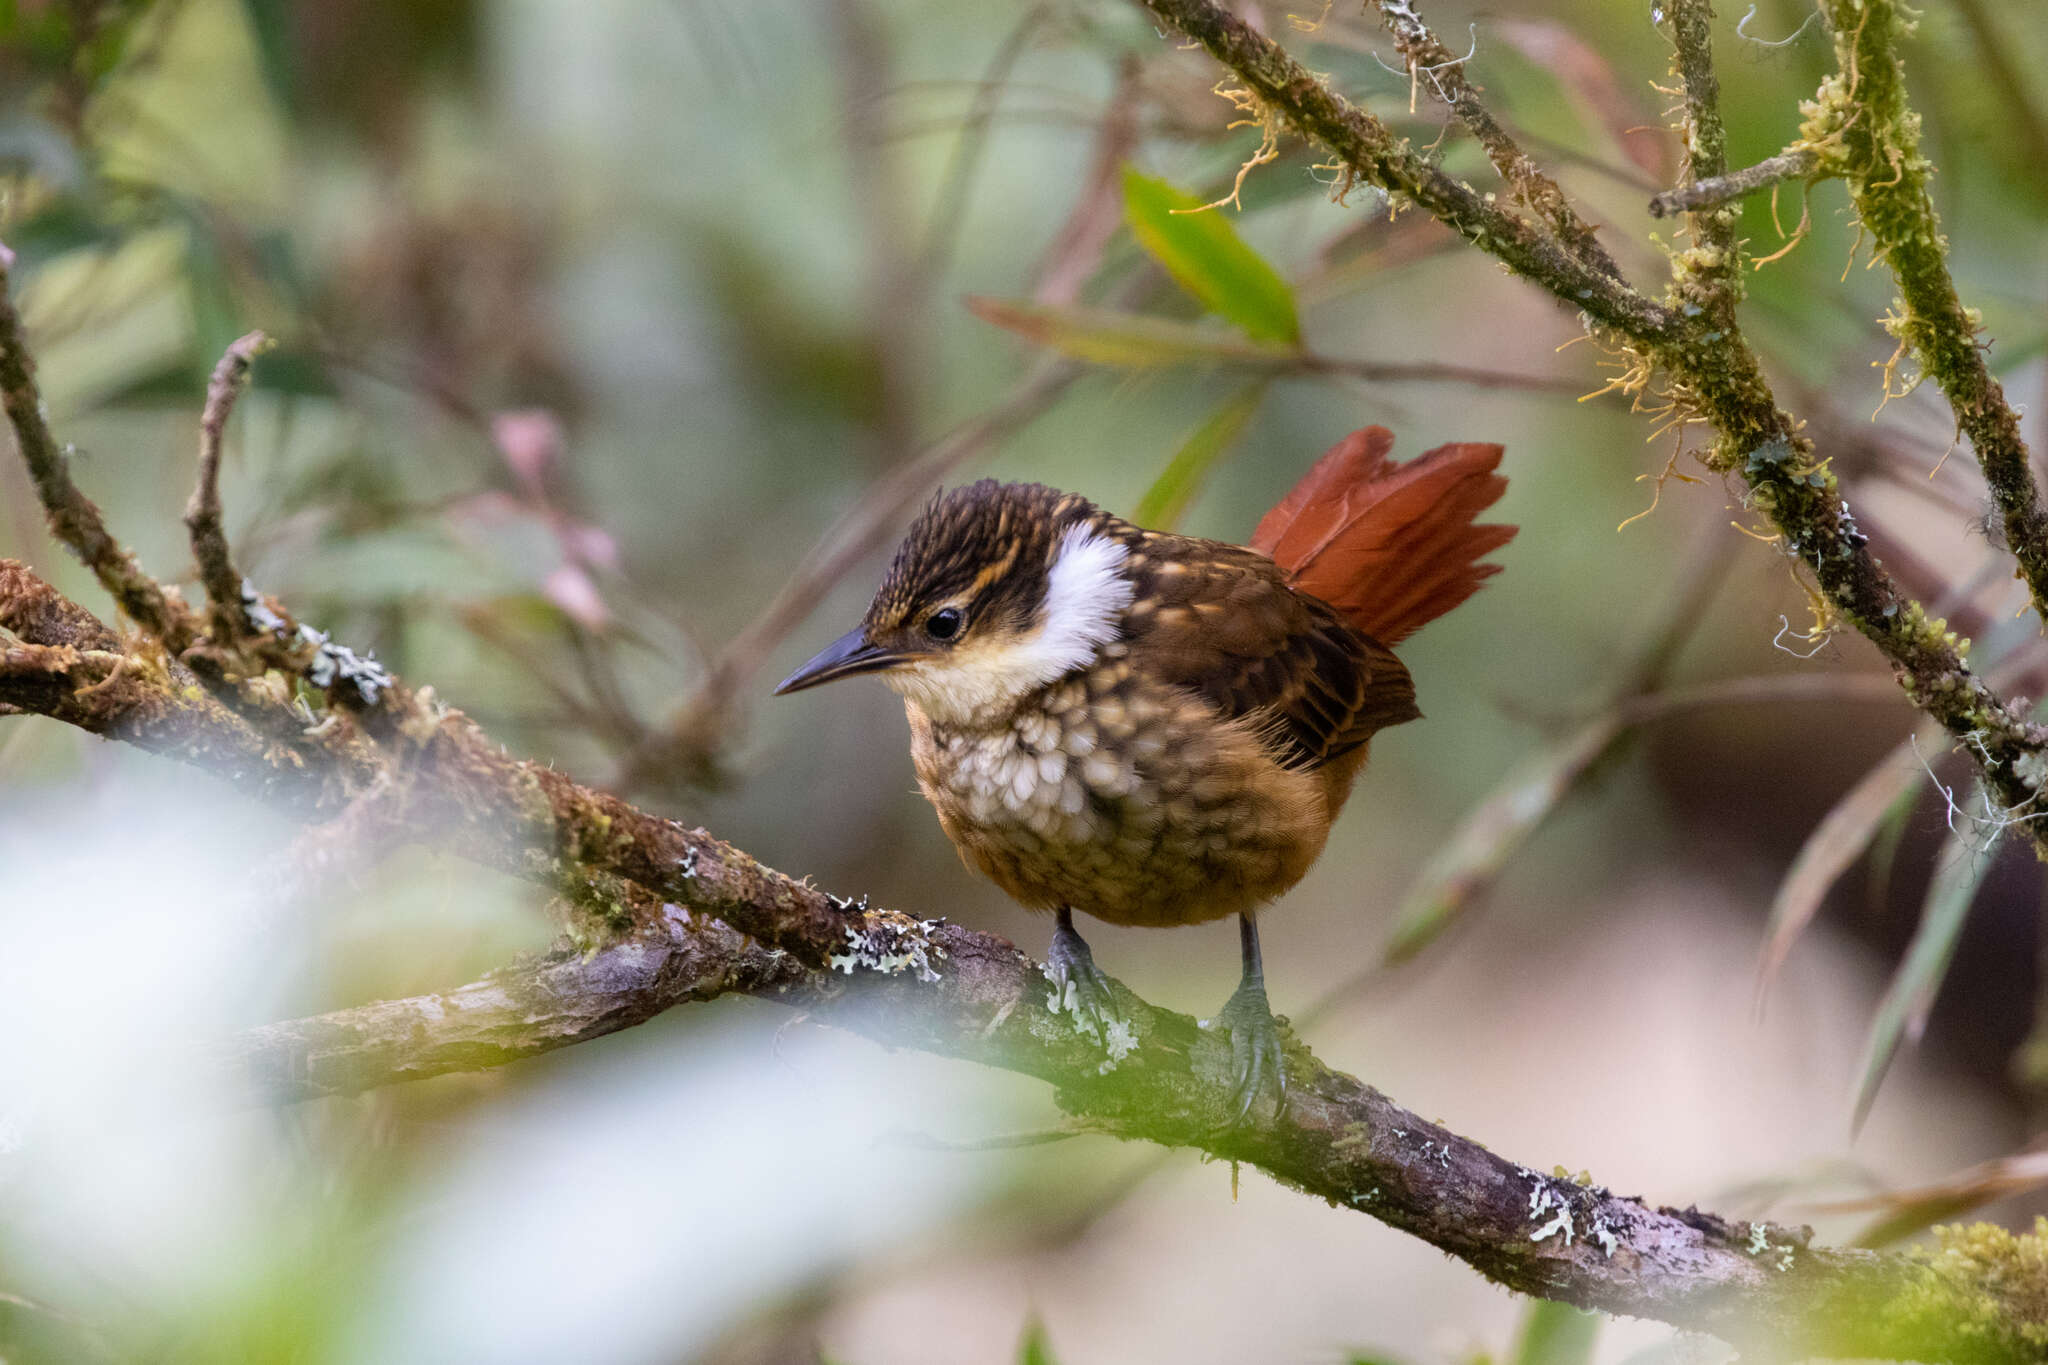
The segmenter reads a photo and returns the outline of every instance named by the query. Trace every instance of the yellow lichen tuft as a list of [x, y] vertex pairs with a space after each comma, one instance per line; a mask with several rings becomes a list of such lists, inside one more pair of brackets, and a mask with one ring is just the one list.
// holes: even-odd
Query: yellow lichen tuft
[[1278, 160], [1278, 140], [1282, 122], [1281, 114], [1248, 87], [1231, 85], [1227, 80], [1218, 83], [1213, 92], [1230, 102], [1236, 110], [1245, 116], [1226, 124], [1226, 131], [1255, 126], [1261, 131], [1261, 140], [1250, 157], [1239, 167], [1230, 194], [1195, 208], [1169, 210], [1174, 214], [1203, 212], [1229, 205], [1242, 211], [1241, 189], [1251, 170]]

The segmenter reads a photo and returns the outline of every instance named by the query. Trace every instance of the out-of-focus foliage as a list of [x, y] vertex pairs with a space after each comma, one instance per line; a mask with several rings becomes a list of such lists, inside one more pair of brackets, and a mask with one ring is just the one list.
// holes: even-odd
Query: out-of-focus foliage
[[[481, 719], [508, 744], [596, 780], [633, 769], [814, 544], [924, 442], [989, 408], [1049, 349], [1090, 368], [963, 474], [1039, 479], [1194, 533], [1236, 539], [1344, 431], [1381, 421], [1412, 451], [1459, 438], [1504, 442], [1517, 539], [1487, 591], [1404, 650], [1428, 719], [1385, 735], [1320, 867], [1266, 922], [1270, 988], [1321, 1055], [1519, 1159], [1738, 1216], [1991, 1171], [1940, 1205], [2031, 1215], [2037, 1171], [1995, 1164], [2040, 1130], [2040, 1038], [2040, 872], [1988, 845], [1996, 812], [1951, 812], [1922, 772], [1861, 817], [1755, 1021], [1755, 962], [1769, 907], [1808, 834], [1912, 729], [1905, 707], [1780, 699], [1624, 718], [1630, 687], [1868, 671], [1854, 638], [1786, 649], [1812, 615], [1784, 557], [1760, 544], [1701, 555], [1751, 520], [1720, 485], [1659, 484], [1687, 441], [1592, 393], [1613, 374], [1577, 322], [1417, 215], [1334, 185], [1297, 141], [1241, 179], [1263, 140], [1215, 90], [1217, 72], [1122, 3], [780, 0], [639, 4], [16, 0], [0, 6], [0, 211], [52, 416], [82, 483], [153, 570], [191, 583], [182, 527], [203, 378], [229, 340], [256, 326], [279, 338], [237, 413], [223, 488], [239, 562], [267, 591]], [[10, 1359], [777, 1361], [1393, 1359], [1689, 1359], [1661, 1331], [1534, 1314], [1374, 1222], [1220, 1170], [1081, 1139], [1026, 1150], [943, 1154], [890, 1139], [902, 1129], [970, 1139], [1045, 1122], [1047, 1097], [1026, 1082], [871, 1049], [742, 1001], [689, 1010], [539, 1064], [272, 1115], [153, 1085], [162, 1050], [277, 1017], [456, 984], [552, 937], [554, 922], [527, 889], [412, 854], [283, 913], [212, 894], [289, 831], [187, 776], [47, 724], [0, 718], [0, 1354]], [[2035, 696], [2035, 623], [1976, 527], [1983, 491], [1932, 387], [1880, 407], [1889, 281], [1865, 262], [1841, 187], [1754, 197], [1741, 228], [1760, 255], [1807, 236], [1749, 278], [1743, 317], [1786, 401], [1811, 423], [1886, 563]], [[879, 547], [813, 602], [707, 749], [639, 793], [820, 884], [1009, 933], [1036, 953], [1045, 928], [966, 876], [914, 791], [894, 702], [856, 683], [769, 705], [766, 683], [856, 617], [884, 561]], [[2040, 162], [2048, 33], [2020, 0], [1971, 0], [1928, 9], [1908, 56], [1958, 279], [2038, 450], [2048, 437], [2048, 239]], [[1667, 127], [1669, 43], [1636, 0], [1430, 9], [1491, 105], [1572, 192], [1635, 279], [1668, 270], [1644, 203], [1682, 161]], [[1777, 0], [1715, 24], [1733, 162], [1779, 151], [1831, 58], [1805, 7]], [[1492, 173], [1359, 9], [1259, 13], [1315, 69], [1483, 189]], [[1098, 959], [1144, 995], [1212, 1007], [1236, 968], [1228, 933], [1100, 931]], [[17, 461], [0, 459], [0, 546], [104, 610], [87, 577], [48, 543]], [[1923, 1018], [1852, 1144], [1848, 1120], [1885, 979], [1905, 960], [1881, 1043]], [[1433, 382], [1364, 379], [1386, 365], [1442, 369]], [[1963, 765], [1936, 745], [1923, 757], [1950, 788]], [[1817, 1216], [1829, 1238], [1858, 1231], [1849, 1209]]]

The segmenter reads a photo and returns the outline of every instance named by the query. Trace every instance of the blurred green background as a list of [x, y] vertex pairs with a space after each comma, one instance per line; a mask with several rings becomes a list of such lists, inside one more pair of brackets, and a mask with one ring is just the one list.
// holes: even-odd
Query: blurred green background
[[[512, 748], [705, 825], [776, 868], [1042, 946], [1046, 928], [967, 875], [914, 790], [898, 702], [865, 681], [770, 703], [772, 681], [856, 620], [911, 509], [940, 479], [919, 452], [1012, 396], [1047, 354], [962, 306], [968, 296], [1140, 313], [1242, 343], [1150, 261], [1123, 222], [1122, 163], [1213, 200], [1260, 141], [1213, 91], [1217, 71], [1115, 0], [968, 6], [916, 0], [480, 3], [0, 2], [0, 220], [54, 428], [77, 448], [75, 474], [148, 566], [196, 592], [182, 526], [205, 376], [229, 340], [256, 326], [278, 338], [236, 414], [223, 490], [241, 566], [300, 613], [474, 715]], [[229, 888], [292, 830], [210, 782], [40, 720], [0, 725], [0, 1354], [9, 1360], [939, 1362], [1511, 1359], [1523, 1306], [1424, 1245], [1246, 1174], [1091, 1138], [1014, 1151], [933, 1149], [1046, 1125], [1054, 1110], [1037, 1084], [873, 1046], [728, 999], [539, 1062], [270, 1113], [168, 1083], [158, 1056], [246, 1024], [461, 983], [556, 933], [533, 889], [413, 852], [295, 907], [260, 906]], [[1510, 1156], [1674, 1204], [1813, 1222], [1845, 1239], [1871, 1220], [1810, 1205], [1923, 1183], [2025, 1146], [2044, 1125], [2032, 1055], [2042, 890], [2031, 858], [1953, 842], [1939, 789], [1917, 771], [1756, 1014], [1756, 957], [1771, 899], [1815, 823], [1913, 729], [1906, 707], [1836, 697], [1678, 711], [1611, 751], [1409, 964], [1374, 971], [1426, 868], [1489, 793], [1536, 797], [1523, 770], [1644, 681], [1645, 650], [1669, 647], [1657, 684], [1875, 670], [1859, 639], [1798, 640], [1813, 618], [1787, 559], [1744, 538], [1737, 489], [1683, 480], [1688, 434], [1594, 393], [1614, 372], [1572, 316], [1418, 216], [1356, 188], [1339, 208], [1315, 155], [1285, 137], [1227, 221], [1288, 280], [1317, 357], [1494, 375], [1400, 383], [1286, 364], [1270, 375], [1166, 350], [1026, 395], [1008, 431], [944, 474], [1044, 480], [1126, 512], [1166, 490], [1189, 496], [1180, 529], [1238, 541], [1324, 447], [1367, 421], [1395, 428], [1403, 455], [1458, 438], [1506, 444], [1507, 572], [1404, 650], [1428, 719], [1385, 736], [1322, 863], [1266, 922], [1272, 997], [1324, 1058]], [[1810, 422], [1886, 563], [2040, 690], [2035, 637], [1981, 531], [1983, 492], [1932, 389], [1879, 405], [1889, 279], [1866, 265], [1841, 187], [1817, 187], [1806, 240], [1751, 278], [1744, 318], [1788, 406]], [[1959, 282], [2036, 446], [2048, 439], [2047, 27], [2027, 0], [1930, 5], [1909, 58]], [[1678, 173], [1664, 38], [1641, 3], [1543, 1], [1427, 15], [1638, 282], [1666, 273], [1647, 197]], [[1925, 1039], [1895, 1067], [1860, 1138], [1848, 1126], [1874, 1007], [1935, 876], [1961, 852], [1983, 883]], [[1802, 7], [1773, 0], [1715, 25], [1735, 164], [1781, 149], [1832, 55]], [[1360, 13], [1255, 12], [1342, 89], [1478, 182], [1491, 174]], [[1094, 928], [1097, 958], [1148, 999], [1209, 1013], [1237, 973], [1227, 925], [1166, 934]], [[91, 580], [45, 537], [23, 469], [0, 460], [0, 547], [108, 614]], [[1719, 1360], [1713, 1345], [1615, 1323], [1592, 1346], [1597, 1360]], [[846, 517], [871, 534], [785, 615], [770, 608], [814, 545], [847, 543]], [[1753, 251], [1775, 251], [1807, 198], [1796, 185], [1745, 210]], [[1925, 766], [1964, 799], [1965, 766], [1932, 741]], [[1198, 434], [1251, 413], [1209, 465]], [[1207, 477], [1154, 488], [1178, 453]]]

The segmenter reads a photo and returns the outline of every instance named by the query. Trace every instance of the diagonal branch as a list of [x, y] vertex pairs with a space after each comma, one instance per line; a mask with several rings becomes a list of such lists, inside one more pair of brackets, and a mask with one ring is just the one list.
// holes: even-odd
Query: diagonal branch
[[[1118, 993], [1132, 1032], [1110, 1040], [1051, 1009], [1042, 970], [1003, 939], [830, 898], [722, 843], [570, 784], [542, 791], [529, 764], [467, 770], [429, 743], [398, 777], [408, 795], [407, 836], [501, 867], [579, 890], [616, 936], [532, 960], [444, 994], [380, 1003], [258, 1029], [212, 1050], [213, 1065], [230, 1067], [276, 1101], [338, 1094], [537, 1055], [635, 1025], [676, 1004], [739, 991], [779, 1000], [883, 1041], [1015, 1071], [1053, 1083], [1060, 1105], [1098, 1131], [1253, 1163], [1283, 1182], [1422, 1237], [1508, 1287], [1602, 1311], [1644, 1316], [1723, 1336], [1767, 1355], [1822, 1351], [2002, 1365], [2031, 1358], [2025, 1333], [2046, 1329], [1988, 1268], [1814, 1247], [1806, 1230], [1669, 1209], [1536, 1173], [1412, 1113], [1290, 1041], [1285, 1108], [1229, 1128], [1234, 1073], [1228, 1042], [1192, 1019]], [[297, 761], [272, 749], [250, 761], [246, 723], [207, 694], [118, 649], [81, 649], [70, 641], [112, 643], [112, 635], [19, 566], [0, 566], [0, 622], [43, 652], [21, 678], [0, 667], [0, 703], [58, 717], [199, 763], [258, 795], [275, 795], [272, 773]], [[501, 844], [450, 821], [449, 810], [564, 804], [587, 804], [581, 841], [567, 841], [536, 814]], [[313, 816], [333, 803], [299, 799], [296, 810]]]
[[2048, 623], [2048, 519], [2017, 415], [1986, 364], [1977, 315], [1962, 304], [1946, 263], [1946, 243], [1928, 190], [1933, 168], [1919, 149], [1919, 119], [1907, 102], [1899, 45], [1913, 25], [1898, 0], [1822, 0], [1822, 9], [1833, 30], [1839, 71], [1820, 87], [1818, 122], [1839, 136], [1838, 160], [1857, 207], [1860, 223], [1876, 240], [1875, 252], [1891, 269], [1901, 294], [1896, 314], [1886, 320], [1887, 328], [1940, 385], [1975, 452], [1997, 508], [2003, 538], [2028, 585], [2036, 614]]
[[1020, 1072], [1053, 1083], [1061, 1106], [1097, 1133], [1196, 1149], [1259, 1166], [1280, 1181], [1423, 1238], [1506, 1286], [1559, 1301], [1710, 1331], [1774, 1359], [1810, 1352], [1899, 1355], [1935, 1361], [2021, 1361], [2026, 1318], [1947, 1265], [1812, 1246], [1808, 1229], [1721, 1219], [1694, 1209], [1676, 1210], [1531, 1171], [1403, 1108], [1373, 1088], [1290, 1047], [1287, 1108], [1234, 1131], [1216, 1125], [1230, 1094], [1228, 1045], [1193, 1019], [1120, 997], [1139, 1025], [1133, 1047], [1109, 1056], [1066, 1017], [1048, 1012], [1042, 970], [1004, 941], [943, 923], [926, 931], [923, 965], [885, 959], [849, 964], [849, 975], [804, 968], [699, 913], [670, 904], [658, 921], [594, 954], [560, 951], [440, 995], [388, 1001], [252, 1030], [220, 1046], [216, 1060], [278, 1101], [333, 1095], [540, 1054], [628, 1027], [677, 1004], [737, 992], [768, 998], [881, 1041]]
[[1578, 257], [1545, 231], [1426, 161], [1379, 119], [1347, 101], [1260, 30], [1211, 0], [1144, 0], [1153, 14], [1199, 43], [1240, 78], [1253, 93], [1305, 137], [1329, 147], [1356, 174], [1396, 196], [1406, 197], [1520, 274], [1543, 283], [1569, 305], [1630, 336], [1676, 342], [1685, 332], [1681, 316]]
[[1473, 134], [1502, 178], [1513, 188], [1516, 196], [1550, 227], [1570, 250], [1610, 277], [1622, 279], [1618, 266], [1554, 181], [1539, 168], [1479, 100], [1464, 73], [1464, 61], [1449, 51], [1421, 19], [1411, 0], [1374, 0], [1381, 20], [1407, 64], [1412, 80], [1426, 73], [1431, 87]]

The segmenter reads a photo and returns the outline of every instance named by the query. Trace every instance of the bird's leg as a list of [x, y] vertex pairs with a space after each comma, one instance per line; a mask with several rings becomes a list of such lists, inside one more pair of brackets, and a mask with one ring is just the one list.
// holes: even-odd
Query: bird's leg
[[1060, 906], [1056, 912], [1056, 926], [1049, 945], [1045, 970], [1055, 989], [1051, 1007], [1056, 1011], [1063, 1008], [1081, 1022], [1107, 1036], [1108, 1027], [1120, 1019], [1108, 978], [1094, 962], [1090, 948], [1075, 929], [1070, 906]]
[[1255, 921], [1250, 914], [1241, 914], [1242, 979], [1219, 1016], [1229, 1033], [1236, 1070], [1235, 1114], [1229, 1126], [1242, 1125], [1270, 1073], [1279, 1102], [1284, 1105], [1286, 1086], [1284, 1054], [1277, 1021], [1271, 1013], [1265, 989], [1259, 940]]

